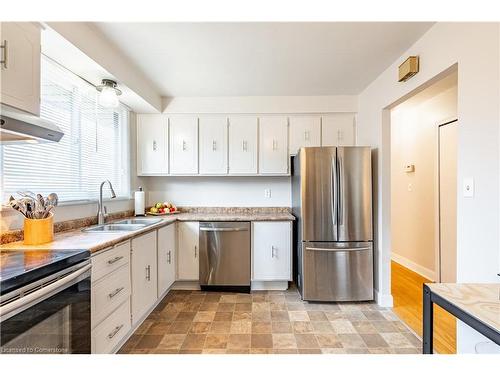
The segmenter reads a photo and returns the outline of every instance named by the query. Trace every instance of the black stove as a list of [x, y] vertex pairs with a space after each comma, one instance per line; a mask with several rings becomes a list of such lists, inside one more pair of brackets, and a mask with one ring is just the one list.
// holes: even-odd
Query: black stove
[[0, 295], [6, 294], [13, 290], [20, 288], [34, 281], [38, 280], [81, 262], [89, 258], [91, 253], [87, 250], [49, 250], [39, 249], [35, 250], [21, 249], [13, 250], [0, 250]]

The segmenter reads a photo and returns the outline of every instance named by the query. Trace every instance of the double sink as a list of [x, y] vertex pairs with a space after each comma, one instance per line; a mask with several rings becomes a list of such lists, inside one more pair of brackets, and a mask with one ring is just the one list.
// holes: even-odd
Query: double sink
[[86, 228], [81, 230], [84, 232], [95, 232], [99, 233], [110, 232], [129, 232], [139, 230], [152, 225], [159, 223], [162, 219], [125, 219], [113, 223], [100, 225]]

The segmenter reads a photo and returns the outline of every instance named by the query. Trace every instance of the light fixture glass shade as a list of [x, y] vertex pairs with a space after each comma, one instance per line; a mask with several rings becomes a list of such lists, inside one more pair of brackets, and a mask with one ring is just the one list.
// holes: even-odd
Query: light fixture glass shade
[[119, 102], [117, 94], [115, 89], [111, 87], [103, 87], [99, 95], [99, 99], [98, 100], [100, 105], [106, 108], [115, 108], [119, 106]]

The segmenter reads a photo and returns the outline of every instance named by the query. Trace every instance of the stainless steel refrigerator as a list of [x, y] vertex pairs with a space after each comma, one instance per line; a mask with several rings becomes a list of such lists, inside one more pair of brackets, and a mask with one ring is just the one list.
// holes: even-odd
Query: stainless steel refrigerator
[[356, 301], [373, 300], [373, 255], [371, 149], [367, 147], [307, 147], [300, 149], [293, 161], [292, 186], [292, 198], [293, 212], [297, 219], [296, 235], [297, 245], [297, 265], [298, 287], [303, 299], [313, 301]]

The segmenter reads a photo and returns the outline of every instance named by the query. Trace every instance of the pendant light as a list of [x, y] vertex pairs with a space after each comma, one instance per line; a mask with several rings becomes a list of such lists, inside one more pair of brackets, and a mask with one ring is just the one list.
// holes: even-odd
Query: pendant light
[[119, 106], [118, 96], [122, 94], [121, 90], [117, 89], [117, 84], [115, 81], [108, 79], [102, 79], [102, 84], [95, 88], [100, 92], [98, 100], [100, 105], [106, 108], [115, 108]]

